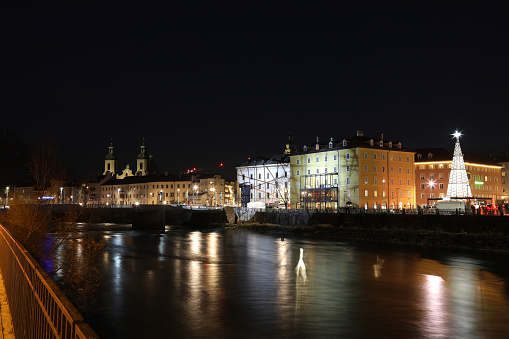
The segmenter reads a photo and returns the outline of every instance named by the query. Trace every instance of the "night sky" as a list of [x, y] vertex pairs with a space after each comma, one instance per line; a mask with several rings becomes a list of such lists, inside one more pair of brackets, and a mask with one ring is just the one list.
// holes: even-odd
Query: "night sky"
[[386, 139], [401, 142], [409, 148], [440, 147], [454, 148], [452, 134], [456, 128], [463, 131], [462, 145], [463, 151], [496, 152], [509, 149], [508, 127], [509, 59], [507, 8], [479, 2], [462, 3], [460, 7], [444, 7], [444, 3], [412, 2], [408, 5], [388, 5], [384, 2], [311, 2], [307, 5], [272, 6], [256, 5], [219, 5], [213, 1], [206, 5], [191, 1], [163, 6], [139, 2], [132, 6], [119, 2], [115, 5], [90, 5], [55, 7], [40, 1], [11, 5], [3, 4], [1, 116], [3, 126], [12, 129], [33, 146], [41, 135], [56, 139], [63, 162], [76, 174], [93, 176], [102, 171], [109, 141], [113, 140], [121, 169], [128, 163], [134, 168], [142, 137], [162, 172], [174, 173], [193, 167], [203, 167], [225, 162], [224, 174], [233, 178], [233, 167], [248, 157], [282, 152], [290, 131], [298, 146], [315, 141], [316, 137], [341, 139], [361, 129], [368, 137], [383, 132]]

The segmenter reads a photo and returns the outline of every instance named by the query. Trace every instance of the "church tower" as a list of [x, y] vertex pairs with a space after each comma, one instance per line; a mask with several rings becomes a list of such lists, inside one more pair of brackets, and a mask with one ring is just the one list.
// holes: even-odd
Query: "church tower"
[[140, 153], [138, 154], [137, 161], [137, 166], [136, 175], [139, 176], [143, 176], [147, 174], [148, 172], [148, 163], [149, 157], [147, 153], [146, 154], [145, 138], [143, 138], [142, 144], [140, 148]]
[[288, 143], [286, 144], [285, 153], [285, 154], [289, 155], [295, 153], [296, 151], [296, 146], [293, 140], [293, 137], [290, 132], [288, 139]]
[[105, 158], [105, 167], [103, 175], [108, 175], [106, 174], [110, 173], [113, 175], [116, 173], [117, 169], [117, 159], [115, 154], [114, 153], [114, 148], [111, 140], [110, 146], [108, 148], [108, 153]]

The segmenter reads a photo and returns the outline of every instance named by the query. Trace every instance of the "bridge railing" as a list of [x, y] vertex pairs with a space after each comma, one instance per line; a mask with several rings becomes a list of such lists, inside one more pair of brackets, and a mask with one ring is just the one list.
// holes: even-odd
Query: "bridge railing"
[[81, 315], [41, 267], [22, 245], [17, 242], [4, 227], [0, 224], [0, 272], [3, 278], [16, 338], [68, 338], [72, 339], [99, 338], [85, 321]]

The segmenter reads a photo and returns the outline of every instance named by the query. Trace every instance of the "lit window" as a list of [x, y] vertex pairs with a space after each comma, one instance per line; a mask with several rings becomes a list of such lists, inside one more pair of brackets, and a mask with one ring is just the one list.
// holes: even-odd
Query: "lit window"
[[369, 196], [368, 191], [369, 190], [365, 190], [364, 194], [366, 198], [367, 197]]
[[368, 177], [365, 177], [364, 180], [364, 184], [368, 184]]
[[377, 197], [378, 195], [376, 189], [374, 192], [374, 197]]

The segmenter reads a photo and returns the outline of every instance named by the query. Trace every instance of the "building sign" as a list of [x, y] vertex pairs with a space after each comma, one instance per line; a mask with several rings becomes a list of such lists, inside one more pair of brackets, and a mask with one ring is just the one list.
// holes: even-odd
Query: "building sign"
[[476, 184], [474, 185], [484, 185], [484, 182], [482, 181], [477, 181], [477, 179], [474, 183]]
[[53, 196], [42, 196], [41, 198], [44, 200], [48, 200], [55, 199], [55, 197]]

